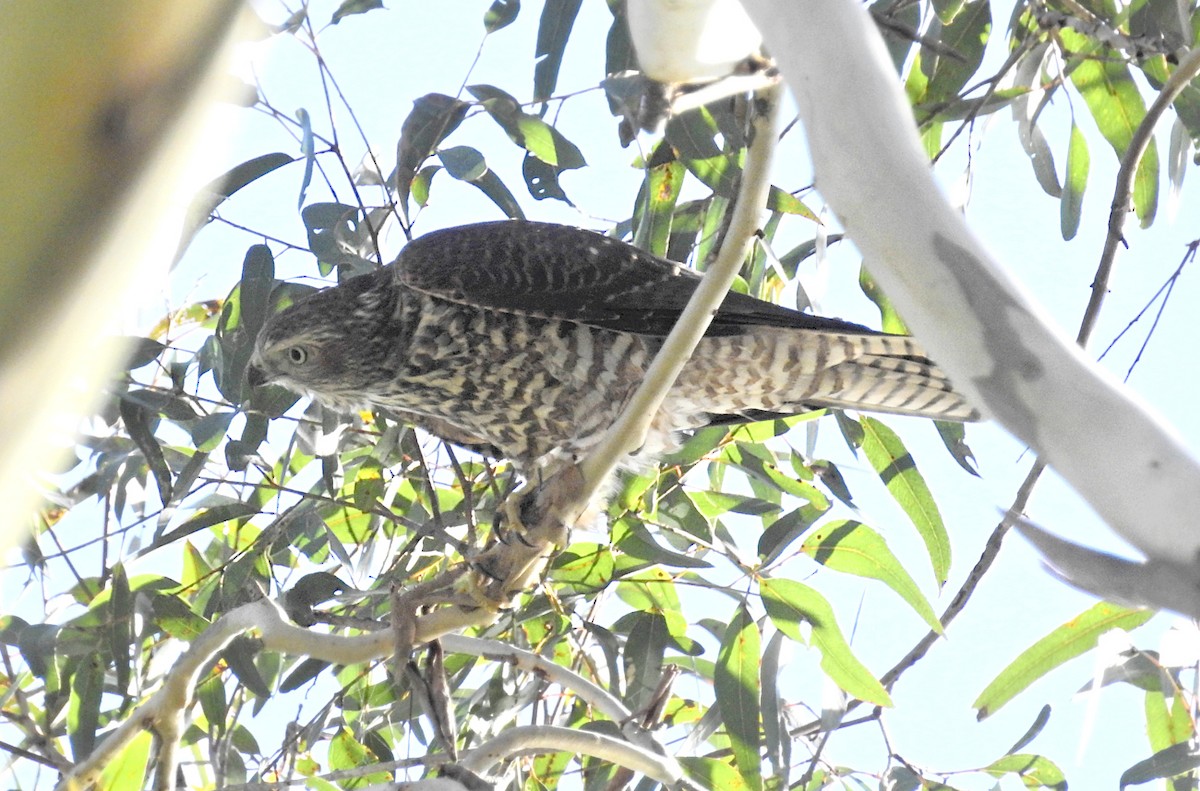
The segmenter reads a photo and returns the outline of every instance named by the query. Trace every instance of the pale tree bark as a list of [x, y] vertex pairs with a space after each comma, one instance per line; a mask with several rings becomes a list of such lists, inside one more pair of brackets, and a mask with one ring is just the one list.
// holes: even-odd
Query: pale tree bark
[[[1195, 578], [1200, 535], [1192, 520], [1200, 510], [1200, 466], [1175, 433], [1144, 401], [1087, 357], [1071, 339], [1063, 336], [982, 244], [940, 192], [918, 140], [909, 107], [881, 38], [864, 7], [850, 0], [744, 0], [796, 99], [809, 141], [817, 185], [860, 250], [870, 268], [917, 337], [975, 405], [1037, 451], [1094, 507], [1110, 526], [1154, 560], [1171, 563], [1179, 585]], [[1199, 594], [1189, 611], [1200, 613]]]
[[[0, 273], [0, 494], [10, 523], [22, 525], [39, 500], [35, 475], [52, 468], [68, 455], [79, 419], [92, 411], [112, 370], [129, 351], [111, 339], [114, 319], [129, 303], [132, 286], [163, 282], [194, 187], [202, 183], [204, 157], [217, 153], [223, 135], [213, 129], [211, 107], [225, 94], [227, 57], [235, 26], [246, 21], [236, 0], [201, 5], [184, 0], [138, 0], [121, 4], [83, 7], [37, 3], [0, 3], [0, 29], [6, 32], [0, 52], [0, 196], [0, 246], [5, 257]], [[26, 530], [0, 530], [0, 550], [21, 538]]]

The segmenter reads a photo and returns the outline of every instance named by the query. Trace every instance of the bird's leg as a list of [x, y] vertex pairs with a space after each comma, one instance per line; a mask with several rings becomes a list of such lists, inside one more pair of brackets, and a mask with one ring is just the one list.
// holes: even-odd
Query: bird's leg
[[535, 477], [512, 489], [502, 502], [495, 515], [493, 526], [496, 537], [501, 543], [510, 544], [515, 541], [523, 544], [527, 547], [531, 546], [524, 536], [527, 517], [524, 511], [525, 506], [544, 482], [543, 470], [539, 469], [534, 472]]
[[498, 530], [498, 541], [473, 560], [472, 566], [478, 573], [474, 593], [482, 606], [506, 607], [513, 596], [530, 588], [536, 583], [550, 558], [566, 543], [569, 531], [587, 502], [581, 495], [583, 478], [578, 468], [574, 463], [564, 465], [551, 474], [538, 476], [536, 483], [532, 481], [511, 494], [501, 506], [501, 520], [508, 529], [503, 533]]

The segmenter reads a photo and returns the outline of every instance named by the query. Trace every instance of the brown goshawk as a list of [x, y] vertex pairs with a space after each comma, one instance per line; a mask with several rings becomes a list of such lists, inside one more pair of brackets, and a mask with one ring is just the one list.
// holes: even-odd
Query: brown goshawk
[[[500, 221], [436, 231], [409, 243], [394, 263], [305, 298], [269, 319], [259, 334], [249, 376], [252, 383], [272, 381], [342, 411], [373, 407], [394, 411], [446, 439], [490, 444], [526, 474], [551, 458], [577, 456], [593, 445], [620, 414], [699, 282], [697, 273], [611, 238], [571, 227], [522, 221]], [[848, 322], [805, 314], [737, 293], [730, 293], [664, 402], [652, 426], [643, 455], [662, 453], [678, 432], [712, 424], [760, 420], [829, 406], [960, 421], [979, 417], [911, 338], [879, 333]]]

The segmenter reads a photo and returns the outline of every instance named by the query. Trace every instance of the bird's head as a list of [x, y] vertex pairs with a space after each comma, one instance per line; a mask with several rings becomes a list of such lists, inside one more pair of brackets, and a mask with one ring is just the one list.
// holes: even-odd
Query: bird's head
[[367, 407], [369, 390], [364, 379], [370, 376], [377, 362], [370, 357], [377, 344], [372, 342], [379, 326], [387, 321], [389, 310], [372, 297], [370, 276], [353, 279], [337, 287], [323, 290], [300, 300], [268, 319], [258, 334], [246, 379], [251, 386], [273, 383], [314, 398], [339, 411], [353, 411]]

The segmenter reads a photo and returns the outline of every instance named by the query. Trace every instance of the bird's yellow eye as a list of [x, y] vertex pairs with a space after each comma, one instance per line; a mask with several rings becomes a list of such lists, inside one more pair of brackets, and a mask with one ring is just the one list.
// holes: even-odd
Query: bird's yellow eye
[[287, 352], [288, 359], [295, 365], [302, 365], [308, 360], [308, 350], [301, 346], [293, 346], [288, 349]]

